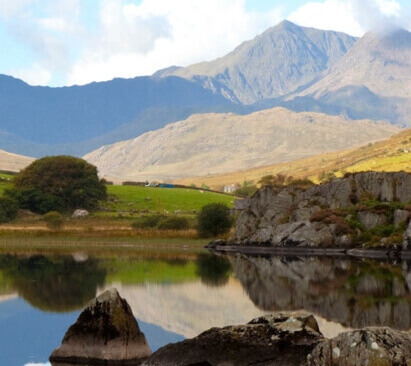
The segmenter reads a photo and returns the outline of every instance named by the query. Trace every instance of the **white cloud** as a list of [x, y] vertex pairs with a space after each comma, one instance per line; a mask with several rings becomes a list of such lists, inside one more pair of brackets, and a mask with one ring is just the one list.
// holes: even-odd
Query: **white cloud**
[[11, 74], [15, 77], [21, 79], [25, 81], [31, 85], [40, 85], [44, 86], [49, 84], [52, 78], [52, 72], [42, 66], [38, 62], [31, 67], [23, 69], [19, 69], [11, 70]]
[[303, 26], [307, 26], [344, 32], [356, 36], [361, 36], [366, 32], [372, 29], [384, 26], [385, 23], [402, 23], [401, 14], [401, 6], [397, 1], [393, 0], [325, 0], [321, 2], [309, 2], [305, 4], [288, 16], [289, 20]]
[[145, 0], [139, 5], [129, 3], [121, 5], [115, 0], [106, 0], [102, 6], [99, 34], [102, 35], [73, 67], [68, 80], [70, 84], [83, 84], [93, 80], [106, 80], [117, 76], [126, 77], [151, 74], [159, 69], [174, 65], [184, 66], [189, 64], [219, 57], [230, 51], [244, 40], [252, 38], [258, 33], [279, 22], [282, 18], [279, 10], [265, 13], [257, 13], [247, 12], [245, 8], [245, 0]]

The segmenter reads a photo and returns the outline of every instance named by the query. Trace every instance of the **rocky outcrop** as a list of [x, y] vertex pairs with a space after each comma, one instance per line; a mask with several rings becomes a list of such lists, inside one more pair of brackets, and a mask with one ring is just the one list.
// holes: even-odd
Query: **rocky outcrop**
[[402, 332], [386, 327], [380, 328], [370, 327], [364, 329], [343, 333], [330, 340], [326, 340], [317, 346], [314, 350], [308, 357], [308, 366], [335, 366], [374, 365], [411, 365], [411, 337], [410, 333]]
[[295, 366], [305, 364], [307, 356], [319, 342], [323, 341], [323, 337], [320, 332], [316, 320], [312, 315], [304, 313], [296, 313], [286, 314], [278, 313], [257, 318], [245, 325], [230, 326], [223, 328], [213, 328], [192, 339], [187, 340], [174, 344], [168, 345], [160, 349], [149, 358], [145, 365], [234, 365], [238, 366], [255, 364], [262, 365]]
[[407, 250], [411, 249], [411, 220], [408, 225], [407, 229], [404, 234], [404, 237], [402, 246], [403, 250]]
[[150, 356], [151, 352], [144, 335], [141, 331], [126, 300], [122, 299], [116, 289], [110, 289], [91, 301], [86, 308], [80, 315], [76, 323], [69, 328], [62, 341], [62, 345], [51, 353], [50, 360], [54, 364], [62, 363], [83, 364], [99, 364], [110, 365], [123, 364], [127, 361], [139, 362]]
[[324, 338], [318, 329], [318, 325], [314, 317], [307, 313], [274, 313], [253, 320], [245, 325], [230, 326], [223, 328], [213, 328], [193, 338], [161, 348], [150, 357], [144, 365], [150, 366], [165, 365], [183, 366], [196, 365], [211, 365], [240, 366], [244, 365], [287, 366], [295, 365], [304, 366], [322, 366], [395, 365], [409, 365], [411, 360], [411, 334], [385, 327], [381, 328], [373, 327], [341, 333], [337, 337], [330, 339]]
[[[325, 184], [312, 186], [307, 189], [296, 187], [279, 188], [275, 187], [263, 187], [249, 200], [245, 209], [238, 219], [235, 232], [231, 241], [245, 245], [264, 245], [280, 247], [313, 247], [352, 246], [360, 244], [361, 237], [358, 229], [352, 228], [349, 221], [356, 221], [366, 230], [372, 229], [379, 225], [386, 225], [393, 224], [396, 216], [396, 223], [408, 220], [410, 214], [406, 204], [411, 200], [411, 174], [404, 172], [389, 173], [385, 172], [367, 172], [354, 174]], [[379, 202], [386, 206], [376, 209], [372, 207], [362, 205], [362, 202]], [[394, 215], [393, 211], [395, 206], [388, 203], [397, 202], [405, 208]], [[354, 214], [350, 213], [351, 207]]]

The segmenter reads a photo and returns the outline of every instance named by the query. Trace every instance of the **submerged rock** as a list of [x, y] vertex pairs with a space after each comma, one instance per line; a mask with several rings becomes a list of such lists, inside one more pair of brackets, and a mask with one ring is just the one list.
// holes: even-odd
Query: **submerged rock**
[[380, 328], [371, 327], [344, 333], [330, 340], [326, 340], [317, 346], [314, 350], [308, 357], [308, 366], [332, 366], [336, 365], [341, 366], [372, 365], [411, 365], [411, 337], [410, 333], [398, 331], [390, 328], [384, 327]]
[[113, 288], [105, 292], [90, 302], [86, 308], [80, 315], [76, 323], [69, 328], [64, 337], [61, 346], [52, 352], [50, 359], [54, 366], [59, 363], [82, 364], [122, 364], [126, 361], [134, 361], [143, 360], [150, 356], [151, 351], [144, 335], [140, 330], [136, 320], [133, 315], [132, 311], [126, 300], [121, 298], [116, 289]]
[[255, 319], [245, 325], [230, 326], [222, 328], [213, 328], [192, 339], [173, 344], [168, 345], [155, 352], [144, 365], [234, 365], [238, 366], [255, 364], [262, 365], [279, 365], [284, 366], [305, 364], [308, 355], [323, 338], [315, 319], [312, 315], [305, 313], [275, 313]]

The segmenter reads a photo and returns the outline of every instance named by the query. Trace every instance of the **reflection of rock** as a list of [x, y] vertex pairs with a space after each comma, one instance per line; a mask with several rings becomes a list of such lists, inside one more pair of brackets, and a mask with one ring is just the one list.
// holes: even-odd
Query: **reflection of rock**
[[411, 296], [405, 279], [398, 267], [373, 263], [315, 258], [310, 258], [287, 260], [279, 258], [270, 258], [240, 257], [230, 257], [235, 274], [254, 303], [260, 308], [267, 311], [304, 310], [312, 312], [332, 321], [338, 322], [345, 326], [357, 328], [372, 325], [390, 326], [401, 329], [411, 329]]
[[151, 352], [144, 335], [140, 330], [131, 310], [127, 302], [120, 297], [116, 289], [111, 289], [90, 302], [86, 308], [80, 315], [76, 323], [69, 328], [63, 339], [62, 345], [51, 354], [50, 359], [51, 362], [85, 363], [104, 363], [127, 360], [141, 360], [147, 358]]
[[224, 328], [213, 328], [201, 334], [195, 338], [174, 344], [168, 345], [160, 349], [151, 356], [146, 364], [151, 365], [248, 365], [254, 364], [265, 365], [279, 365], [283, 366], [304, 364], [308, 355], [312, 350], [323, 338], [318, 328], [316, 321], [312, 315], [306, 314], [274, 314], [255, 319], [246, 325], [229, 326]]
[[334, 339], [324, 341], [317, 346], [308, 358], [308, 366], [330, 366], [334, 365], [345, 366], [368, 365], [409, 365], [411, 361], [411, 335], [408, 333], [400, 332], [390, 328], [376, 328], [372, 327], [340, 334]]
[[199, 281], [179, 284], [163, 284], [123, 285], [116, 283], [115, 286], [127, 300], [139, 320], [160, 326], [164, 329], [188, 337], [193, 337], [213, 326], [221, 327], [232, 324], [242, 324], [253, 318], [264, 314], [265, 312], [257, 308], [248, 297], [244, 295], [244, 291], [241, 285], [237, 280], [230, 278], [226, 284], [220, 287], [208, 286]]

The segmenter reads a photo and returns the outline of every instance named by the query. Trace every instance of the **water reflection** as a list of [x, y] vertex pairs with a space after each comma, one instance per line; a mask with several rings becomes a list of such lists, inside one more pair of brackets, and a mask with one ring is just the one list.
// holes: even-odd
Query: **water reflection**
[[411, 326], [410, 263], [399, 265], [369, 261], [317, 258], [256, 258], [240, 256], [230, 258], [235, 276], [240, 280], [245, 290], [254, 303], [261, 309], [268, 311], [295, 310], [303, 309], [348, 327], [356, 328], [373, 325], [378, 326], [390, 326], [395, 328], [409, 330]]
[[13, 288], [22, 297], [32, 305], [37, 308], [46, 311], [64, 312], [78, 310], [82, 309], [87, 302], [95, 296], [97, 287], [105, 283], [106, 271], [99, 267], [97, 259], [88, 259], [84, 261], [76, 261], [72, 256], [58, 257], [48, 257], [41, 255], [35, 255], [27, 257], [5, 256], [0, 256], [0, 268], [2, 275], [3, 284], [0, 288]]

